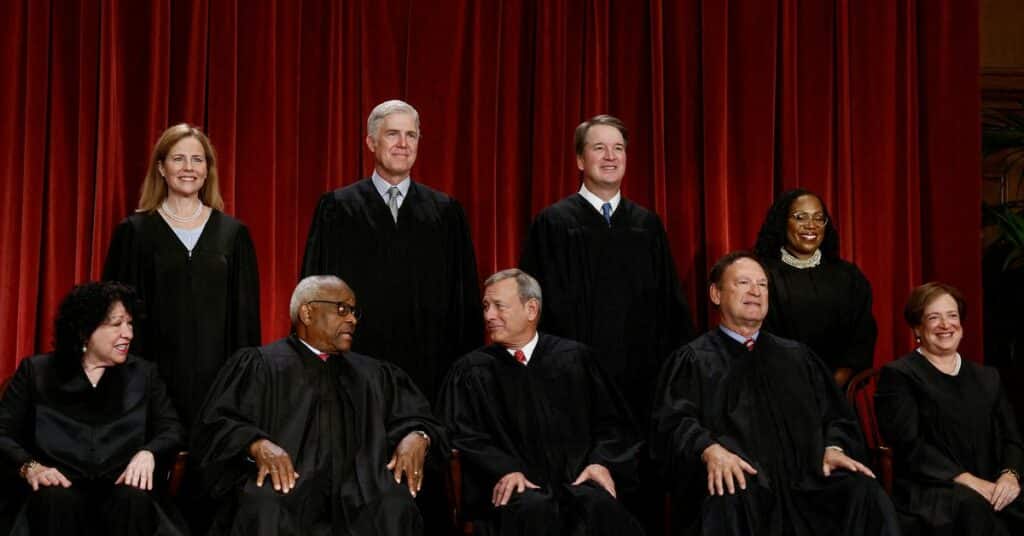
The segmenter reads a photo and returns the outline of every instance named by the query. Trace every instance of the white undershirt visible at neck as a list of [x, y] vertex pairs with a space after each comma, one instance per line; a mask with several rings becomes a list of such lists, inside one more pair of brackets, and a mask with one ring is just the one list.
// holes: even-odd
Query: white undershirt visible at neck
[[[592, 205], [599, 214], [602, 214], [601, 206], [606, 202], [595, 194], [590, 191], [586, 188], [585, 184], [581, 184], [581, 187], [578, 193], [590, 204]], [[607, 201], [611, 206], [611, 211], [613, 215], [621, 200], [621, 191], [618, 191], [611, 199]]]
[[[533, 336], [529, 342], [519, 349], [523, 352], [525, 358], [524, 365], [528, 364], [532, 356], [532, 354], [538, 342], [539, 338], [538, 332], [535, 332]], [[511, 355], [515, 356], [516, 349], [506, 347], [506, 349]]]

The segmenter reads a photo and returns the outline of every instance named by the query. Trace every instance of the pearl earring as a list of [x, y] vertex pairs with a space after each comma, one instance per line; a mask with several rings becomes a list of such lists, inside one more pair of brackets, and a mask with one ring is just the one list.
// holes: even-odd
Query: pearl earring
[[86, 353], [87, 349], [87, 347], [88, 346], [84, 345], [82, 347], [82, 352], [83, 354]]

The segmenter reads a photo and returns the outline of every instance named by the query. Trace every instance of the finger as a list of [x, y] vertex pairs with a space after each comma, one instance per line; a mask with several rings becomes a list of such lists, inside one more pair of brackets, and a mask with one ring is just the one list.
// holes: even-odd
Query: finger
[[740, 459], [739, 463], [741, 468], [747, 473], [754, 475], [756, 475], [757, 471], [754, 467], [744, 460]]
[[276, 465], [272, 465], [270, 469], [270, 475], [273, 487], [277, 491], [282, 491], [283, 487], [282, 477], [280, 474], [280, 469]]
[[126, 472], [122, 472], [115, 482], [115, 485], [119, 485], [123, 483], [125, 480]]
[[499, 502], [503, 480], [499, 480], [492, 490], [492, 500], [491, 498], [492, 505], [497, 506]]
[[527, 488], [534, 489], [539, 489], [539, 486], [535, 484], [528, 480], [525, 480], [525, 485]]
[[287, 485], [287, 490], [290, 491], [295, 488], [296, 480], [296, 473], [290, 459], [286, 457], [284, 461], [281, 473], [285, 480], [285, 484]]
[[148, 490], [146, 491], [152, 490], [153, 485], [152, 482], [152, 469], [143, 472], [143, 489]]
[[512, 491], [514, 488], [514, 483], [506, 482], [502, 490], [501, 494], [499, 498], [499, 506], [505, 506], [508, 502], [511, 496]]
[[394, 469], [395, 466], [397, 462], [397, 459], [396, 455], [393, 455], [390, 460], [386, 466], [388, 470]]
[[717, 495], [721, 496], [724, 495], [724, 491], [723, 478], [722, 470], [716, 468], [715, 475], [715, 484]]
[[830, 475], [831, 471], [830, 464], [827, 462], [823, 462], [822, 468], [822, 472], [825, 477], [831, 476]]
[[614, 483], [610, 481], [606, 482], [600, 482], [604, 488], [613, 498], [617, 498], [617, 495]]
[[731, 495], [735, 494], [735, 491], [733, 474], [730, 469], [724, 472], [723, 478], [725, 481], [727, 491]]
[[707, 476], [707, 487], [709, 496], [715, 495], [714, 478], [714, 474], [710, 471], [708, 471]]
[[738, 485], [741, 490], [746, 490], [746, 480], [742, 468], [737, 466], [738, 467], [734, 468], [733, 475]]
[[259, 466], [256, 481], [257, 487], [262, 487], [264, 479], [267, 474], [265, 467]]
[[577, 486], [581, 484], [587, 480], [584, 475], [584, 473], [581, 473], [578, 477], [572, 484], [573, 486]]
[[39, 487], [39, 479], [37, 478], [33, 478], [30, 480], [30, 484], [33, 490], [34, 491], [38, 491]]
[[865, 465], [861, 463], [857, 462], [858, 471], [871, 477], [872, 478], [876, 478], [876, 476], [870, 468]]

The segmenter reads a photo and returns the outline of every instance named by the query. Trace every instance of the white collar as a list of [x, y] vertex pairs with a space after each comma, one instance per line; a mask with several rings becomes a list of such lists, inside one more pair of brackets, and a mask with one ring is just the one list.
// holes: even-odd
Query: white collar
[[[536, 347], [539, 340], [539, 333], [535, 331], [534, 335], [529, 342], [519, 349], [523, 352], [525, 358], [524, 366], [528, 364]], [[506, 348], [510, 355], [515, 355], [516, 350], [511, 348]]]
[[[725, 334], [731, 338], [742, 344], [744, 344], [747, 338], [737, 332], [732, 330], [728, 328], [723, 324], [719, 324], [719, 329]], [[750, 338], [756, 341], [759, 336], [759, 330], [750, 337]]]
[[408, 176], [396, 185], [393, 185], [383, 179], [375, 170], [372, 175], [371, 179], [376, 189], [386, 203], [388, 199], [388, 190], [393, 186], [397, 186], [401, 195], [400, 200], [404, 200], [407, 194], [411, 184], [411, 176]]
[[328, 354], [328, 352], [323, 352], [317, 349], [296, 335], [296, 339], [311, 351], [314, 355], [319, 356], [322, 354]]
[[[590, 204], [591, 204], [598, 213], [602, 215], [601, 206], [606, 202], [595, 194], [587, 189], [584, 182], [581, 187], [578, 193]], [[606, 201], [611, 205], [613, 215], [621, 200], [621, 189], [610, 200]]]

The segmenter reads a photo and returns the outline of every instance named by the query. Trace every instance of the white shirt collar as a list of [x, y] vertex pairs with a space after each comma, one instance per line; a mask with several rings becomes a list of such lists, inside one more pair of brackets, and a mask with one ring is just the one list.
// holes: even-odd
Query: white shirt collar
[[297, 336], [296, 335], [296, 339], [310, 350], [314, 355], [319, 356], [322, 354], [327, 353], [317, 349], [302, 339]]
[[[392, 185], [383, 179], [375, 170], [372, 175], [371, 179], [376, 189], [381, 196], [383, 200], [387, 203], [389, 197], [388, 192]], [[405, 199], [411, 184], [411, 177], [407, 177], [396, 185], [401, 193], [398, 200], [399, 207], [401, 206]]]
[[[602, 214], [601, 207], [606, 201], [605, 201], [587, 189], [584, 182], [581, 187], [578, 193], [590, 204], [594, 207], [599, 214]], [[613, 215], [619, 204], [621, 199], [621, 189], [607, 202], [610, 203]]]
[[[720, 324], [719, 329], [728, 336], [734, 340], [743, 344], [747, 338], [740, 334], [726, 327], [722, 324]], [[756, 341], [759, 336], [759, 330], [750, 337]]]
[[[529, 342], [520, 349], [524, 353], [525, 359], [524, 365], [528, 364], [532, 356], [532, 354], [538, 342], [539, 338], [539, 333], [535, 331], [534, 335]], [[510, 355], [514, 355], [516, 350], [511, 348], [506, 348]]]

